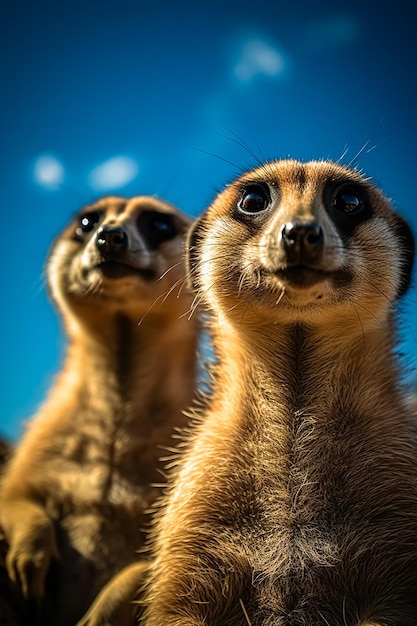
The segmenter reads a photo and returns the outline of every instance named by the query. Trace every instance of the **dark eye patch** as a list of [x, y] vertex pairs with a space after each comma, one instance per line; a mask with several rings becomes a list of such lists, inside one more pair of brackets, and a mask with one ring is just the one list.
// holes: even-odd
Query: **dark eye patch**
[[367, 189], [361, 185], [350, 181], [336, 180], [330, 180], [325, 187], [323, 195], [323, 201], [328, 213], [335, 224], [342, 238], [351, 236], [356, 228], [362, 223], [368, 220], [374, 215], [369, 201]]
[[98, 223], [99, 223], [103, 213], [103, 211], [92, 211], [80, 215], [78, 219], [78, 224], [76, 228], [75, 233], [76, 238], [81, 240], [89, 233], [94, 230]]
[[140, 234], [144, 237], [151, 248], [157, 248], [160, 244], [173, 238], [178, 234], [178, 230], [176, 224], [174, 216], [168, 213], [164, 213], [156, 211], [142, 211], [137, 220], [137, 224]]

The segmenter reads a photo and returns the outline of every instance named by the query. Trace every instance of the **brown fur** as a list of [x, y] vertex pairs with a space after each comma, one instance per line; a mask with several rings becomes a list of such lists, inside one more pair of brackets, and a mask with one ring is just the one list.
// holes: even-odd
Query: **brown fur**
[[[399, 383], [399, 365], [394, 354], [396, 300], [410, 279], [413, 251], [413, 235], [379, 190], [357, 172], [330, 162], [277, 161], [247, 173], [224, 190], [191, 230], [189, 258], [191, 277], [198, 296], [212, 313], [212, 329], [219, 362], [215, 375], [213, 396], [196, 424], [155, 527], [153, 547], [155, 557], [144, 602], [146, 626], [369, 626], [415, 626], [417, 618], [417, 434]], [[284, 246], [284, 227], [295, 223], [320, 225], [323, 245], [319, 255], [293, 256], [294, 248]], [[243, 214], [242, 204], [249, 194], [266, 194], [268, 203], [261, 211]]]
[[148, 521], [146, 513], [159, 490], [151, 484], [161, 481], [157, 462], [165, 446], [171, 445], [174, 427], [184, 425], [182, 410], [190, 403], [195, 383], [195, 361], [198, 327], [185, 316], [191, 302], [190, 295], [183, 287], [184, 268], [181, 259], [184, 233], [190, 221], [172, 206], [158, 199], [143, 196], [130, 199], [109, 196], [85, 208], [58, 238], [52, 248], [47, 267], [48, 281], [52, 298], [61, 314], [69, 342], [64, 364], [43, 406], [29, 425], [5, 476], [0, 500], [0, 518], [10, 545], [7, 561], [10, 576], [20, 584], [25, 598], [44, 598], [42, 624], [73, 625], [88, 607], [99, 589], [120, 569], [138, 559], [136, 551], [142, 545]]

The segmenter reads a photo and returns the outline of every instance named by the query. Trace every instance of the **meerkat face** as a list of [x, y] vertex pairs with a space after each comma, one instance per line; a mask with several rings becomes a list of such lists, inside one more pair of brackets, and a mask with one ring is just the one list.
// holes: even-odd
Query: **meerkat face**
[[370, 181], [355, 171], [331, 162], [315, 162], [277, 161], [265, 165], [245, 174], [223, 191], [191, 230], [189, 238], [189, 270], [194, 286], [208, 306], [238, 320], [295, 322], [325, 319], [328, 312], [353, 316], [378, 318], [407, 287], [410, 279], [414, 245], [412, 234], [405, 222], [394, 212], [386, 198]]
[[[58, 304], [96, 308], [105, 305], [107, 309], [128, 307], [140, 314], [154, 302], [158, 303], [184, 275], [182, 257], [184, 235], [191, 221], [171, 205], [153, 197], [140, 196], [129, 199], [118, 197], [106, 197], [84, 208], [67, 228], [57, 238], [52, 248], [47, 267], [48, 280], [52, 296]], [[175, 299], [167, 297], [165, 302]]]

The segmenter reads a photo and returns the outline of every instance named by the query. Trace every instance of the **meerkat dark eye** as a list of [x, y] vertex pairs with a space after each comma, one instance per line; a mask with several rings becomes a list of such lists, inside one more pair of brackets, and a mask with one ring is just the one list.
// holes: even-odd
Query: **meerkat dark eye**
[[373, 209], [369, 194], [371, 187], [367, 188], [366, 184], [361, 184], [346, 180], [329, 179], [326, 184], [323, 193], [323, 201], [328, 213], [347, 246], [356, 228], [373, 217]]
[[341, 188], [336, 194], [333, 200], [333, 205], [335, 209], [344, 213], [349, 214], [356, 214], [360, 212], [364, 207], [364, 203], [359, 193], [357, 193], [354, 189], [346, 188]]
[[246, 187], [243, 191], [238, 204], [238, 208], [241, 212], [249, 214], [254, 214], [262, 212], [269, 206], [270, 200], [269, 192], [267, 190], [263, 185], [254, 185]]
[[163, 216], [162, 215], [151, 218], [150, 225], [153, 231], [158, 234], [161, 238], [165, 239], [172, 238], [176, 233], [172, 218], [172, 216], [168, 215]]
[[101, 216], [101, 212], [97, 211], [87, 213], [80, 216], [79, 220], [79, 224], [76, 229], [76, 234], [78, 237], [82, 237], [86, 234], [92, 231], [98, 223]]
[[140, 232], [145, 238], [151, 247], [156, 247], [163, 242], [174, 238], [177, 234], [177, 229], [174, 216], [170, 214], [166, 214], [152, 211], [143, 211], [138, 218], [138, 227]]

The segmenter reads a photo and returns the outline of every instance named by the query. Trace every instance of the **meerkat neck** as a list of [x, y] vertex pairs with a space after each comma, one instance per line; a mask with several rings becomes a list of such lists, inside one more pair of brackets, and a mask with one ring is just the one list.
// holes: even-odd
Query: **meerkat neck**
[[194, 384], [193, 367], [196, 351], [196, 329], [187, 320], [150, 318], [140, 324], [121, 314], [105, 320], [101, 320], [98, 326], [87, 330], [83, 328], [71, 333], [63, 369], [58, 385], [73, 389], [74, 393], [88, 397], [94, 405], [103, 405], [107, 411], [109, 406], [128, 408], [132, 416], [137, 416], [138, 409], [143, 410], [144, 414], [149, 414], [149, 403], [153, 396], [160, 406], [164, 398], [168, 397], [174, 410], [178, 404], [178, 409], [190, 402], [192, 388]]
[[226, 382], [221, 395], [229, 393], [241, 398], [245, 406], [251, 406], [251, 396], [258, 400], [261, 389], [266, 406], [270, 397], [272, 406], [278, 402], [294, 411], [310, 411], [320, 409], [328, 420], [335, 411], [335, 403], [340, 410], [374, 414], [376, 398], [380, 407], [389, 410], [400, 396], [398, 386], [398, 365], [393, 349], [393, 332], [387, 330], [387, 325], [357, 332], [346, 327], [344, 332], [299, 324], [285, 326], [269, 325], [263, 330], [258, 327], [253, 343], [249, 333], [237, 342], [232, 333], [222, 333], [219, 360], [222, 374], [218, 379]]

